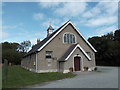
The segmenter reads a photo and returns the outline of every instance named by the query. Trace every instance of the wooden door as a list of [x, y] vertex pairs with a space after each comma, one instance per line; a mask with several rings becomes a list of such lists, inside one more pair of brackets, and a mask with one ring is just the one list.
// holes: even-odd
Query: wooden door
[[80, 57], [74, 57], [74, 70], [76, 71], [80, 71]]

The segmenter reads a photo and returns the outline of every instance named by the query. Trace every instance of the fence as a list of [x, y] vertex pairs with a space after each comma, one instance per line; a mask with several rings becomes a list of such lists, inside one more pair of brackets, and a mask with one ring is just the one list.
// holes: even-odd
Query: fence
[[8, 60], [4, 59], [4, 63], [2, 67], [2, 86], [4, 87], [7, 83], [8, 70]]

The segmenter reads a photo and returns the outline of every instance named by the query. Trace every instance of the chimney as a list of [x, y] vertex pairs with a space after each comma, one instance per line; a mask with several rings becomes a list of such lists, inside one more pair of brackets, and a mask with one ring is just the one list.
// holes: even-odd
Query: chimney
[[52, 34], [54, 29], [53, 29], [51, 25], [50, 25], [47, 30], [47, 37], [51, 34]]
[[37, 44], [40, 43], [40, 39], [37, 39]]

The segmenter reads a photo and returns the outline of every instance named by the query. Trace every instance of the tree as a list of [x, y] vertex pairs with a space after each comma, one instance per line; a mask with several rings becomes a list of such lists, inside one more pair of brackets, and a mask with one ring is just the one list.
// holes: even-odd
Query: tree
[[101, 37], [104, 37], [108, 40], [114, 40], [114, 36], [113, 32], [111, 32]]
[[17, 51], [22, 52], [24, 53], [28, 51], [28, 50], [31, 46], [31, 42], [28, 40], [29, 41], [24, 41], [20, 43], [21, 44], [17, 46]]
[[120, 29], [118, 30], [116, 30], [115, 33], [115, 40], [119, 41], [120, 43]]
[[25, 53], [20, 52], [16, 52], [18, 51], [16, 50], [18, 45], [20, 44], [16, 43], [13, 43], [5, 42], [3, 43], [2, 44], [2, 61], [4, 64], [4, 60], [7, 59], [8, 61], [8, 63], [16, 64], [17, 65], [21, 63], [21, 60]]
[[109, 33], [100, 37], [93, 37], [88, 39], [89, 42], [94, 46], [97, 51], [96, 56], [96, 64], [99, 65], [105, 65], [118, 66], [118, 65], [120, 62], [119, 58], [120, 54], [120, 30], [116, 30], [115, 33]]

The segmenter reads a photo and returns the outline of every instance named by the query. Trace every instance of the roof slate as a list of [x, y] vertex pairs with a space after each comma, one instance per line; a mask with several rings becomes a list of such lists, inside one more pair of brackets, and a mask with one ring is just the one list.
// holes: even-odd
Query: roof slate
[[[67, 27], [65, 26], [70, 24], [75, 27], [71, 22], [70, 20], [68, 21], [63, 25], [51, 34], [40, 42], [34, 46], [33, 47], [24, 57], [25, 57], [31, 54], [36, 53], [43, 49], [45, 45], [46, 47], [47, 43], [48, 45], [50, 40], [51, 41], [54, 37], [55, 38], [54, 36], [58, 34], [62, 29], [63, 28]], [[96, 51], [88, 41], [84, 39], [84, 37], [79, 33], [81, 32], [77, 31], [83, 39], [91, 48], [95, 53]], [[72, 52], [72, 48], [73, 50], [76, 44], [75, 44], [73, 45], [72, 45], [70, 49], [67, 49], [69, 50], [65, 53], [66, 55], [61, 58], [65, 58], [70, 52], [71, 50]], [[69, 22], [71, 23], [68, 23]], [[52, 39], [51, 40], [51, 38], [52, 38]], [[40, 50], [39, 51], [39, 49], [40, 49]]]
[[58, 61], [65, 61], [65, 60], [67, 57], [73, 50], [78, 44], [74, 44], [69, 47], [69, 48]]
[[39, 51], [36, 51], [45, 44], [49, 39], [61, 29], [65, 24], [69, 22], [68, 20], [67, 22], [55, 31], [50, 35], [37, 44], [34, 46], [33, 47], [24, 57], [34, 53]]

